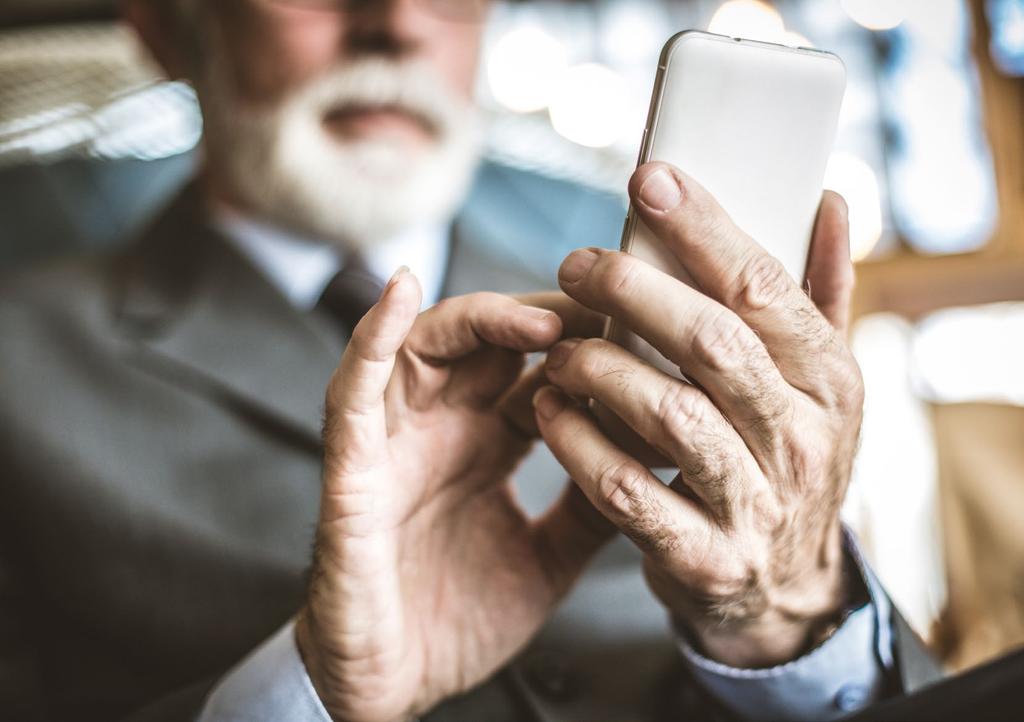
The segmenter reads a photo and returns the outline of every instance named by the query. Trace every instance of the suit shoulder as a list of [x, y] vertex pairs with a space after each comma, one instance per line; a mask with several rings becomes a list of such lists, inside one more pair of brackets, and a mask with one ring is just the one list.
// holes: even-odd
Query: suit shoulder
[[69, 258], [4, 273], [0, 278], [0, 332], [6, 334], [19, 325], [20, 337], [56, 325], [65, 327], [71, 323], [80, 326], [93, 324], [101, 314], [107, 315], [116, 292], [118, 269], [124, 261], [124, 253], [112, 255]]

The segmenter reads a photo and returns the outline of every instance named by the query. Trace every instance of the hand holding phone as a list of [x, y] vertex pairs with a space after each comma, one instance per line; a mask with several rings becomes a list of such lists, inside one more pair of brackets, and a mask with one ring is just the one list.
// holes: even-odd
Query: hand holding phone
[[[723, 40], [694, 35], [666, 56], [655, 108], [661, 107], [642, 157], [676, 149], [684, 167], [662, 162], [643, 163], [630, 179], [631, 217], [626, 227], [625, 252], [583, 248], [567, 256], [558, 273], [561, 290], [584, 307], [615, 319], [607, 339], [567, 339], [550, 350], [544, 370], [551, 385], [535, 395], [536, 419], [544, 441], [594, 506], [642, 550], [647, 583], [705, 655], [731, 666], [751, 668], [784, 664], [822, 643], [863, 588], [844, 560], [839, 511], [849, 480], [862, 412], [864, 384], [844, 336], [852, 285], [845, 203], [834, 193], [821, 194], [820, 183], [841, 92], [841, 67], [829, 58], [790, 66], [794, 51], [770, 48], [746, 56]], [[661, 144], [667, 116], [677, 130], [697, 121], [683, 114], [666, 114], [675, 63], [686, 57], [687, 99], [698, 101], [693, 113], [707, 121], [724, 93], [746, 115], [721, 117], [733, 146], [693, 149], [705, 137], [684, 133], [680, 144]], [[667, 486], [652, 471], [642, 449], [658, 454], [679, 471]], [[743, 86], [747, 76], [776, 81], [773, 93], [750, 87], [751, 96], [733, 97], [730, 84]], [[575, 400], [594, 399], [602, 413], [602, 426]], [[752, 97], [764, 102], [782, 97], [801, 104], [744, 106]], [[767, 700], [757, 712], [769, 717], [787, 714]], [[638, 453], [609, 421], [635, 435]]]
[[[631, 255], [603, 249], [579, 249], [565, 259], [558, 275], [563, 291], [584, 307], [619, 319], [693, 380], [691, 385], [604, 338], [568, 339], [550, 350], [544, 371], [552, 386], [541, 390], [534, 400], [541, 437], [591, 502], [644, 552], [646, 577], [653, 591], [714, 660], [742, 668], [784, 664], [818, 643], [840, 617], [857, 585], [844, 575], [839, 516], [858, 436], [863, 399], [861, 376], [843, 337], [852, 284], [845, 206], [836, 194], [824, 194], [807, 271], [810, 296], [751, 237], [735, 226], [710, 194], [693, 179], [665, 163], [642, 165], [631, 179], [630, 192], [639, 215], [674, 256], [685, 259], [699, 291]], [[617, 438], [608, 436], [574, 399], [594, 398], [670, 460], [679, 473], [666, 486]]]
[[[755, 239], [799, 284], [803, 280], [813, 224], [822, 192], [822, 181], [834, 138], [845, 85], [845, 69], [836, 55], [811, 49], [789, 47], [687, 30], [669, 39], [662, 52], [638, 163], [663, 160], [681, 169], [707, 189], [738, 227]], [[683, 262], [671, 253], [631, 209], [624, 224], [621, 248], [667, 274], [698, 288]], [[667, 460], [636, 436], [631, 428], [596, 402], [592, 408], [610, 437], [634, 455], [654, 466], [666, 466]], [[683, 378], [679, 368], [622, 323], [610, 317], [604, 336], [669, 374]]]

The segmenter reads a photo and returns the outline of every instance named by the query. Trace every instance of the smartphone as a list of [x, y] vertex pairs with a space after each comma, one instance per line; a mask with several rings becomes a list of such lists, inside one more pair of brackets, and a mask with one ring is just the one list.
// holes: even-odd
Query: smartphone
[[[798, 48], [696, 31], [683, 31], [669, 39], [662, 50], [637, 166], [655, 160], [673, 163], [707, 188], [737, 225], [775, 256], [798, 283], [802, 283], [827, 161], [833, 146], [845, 85], [845, 67], [837, 55], [810, 48]], [[688, 284], [694, 285], [683, 266], [630, 209], [624, 224], [620, 248]], [[669, 466], [668, 462], [606, 408], [593, 402], [591, 407], [608, 436], [626, 450], [652, 466]], [[609, 318], [604, 335], [669, 374], [684, 378], [678, 367], [616, 320]]]

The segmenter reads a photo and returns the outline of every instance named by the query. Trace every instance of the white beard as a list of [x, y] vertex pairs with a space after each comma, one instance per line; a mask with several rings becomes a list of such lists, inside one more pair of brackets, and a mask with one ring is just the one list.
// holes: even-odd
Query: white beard
[[[365, 58], [345, 65], [315, 79], [269, 110], [242, 108], [213, 68], [200, 88], [208, 143], [216, 148], [216, 157], [232, 191], [249, 210], [280, 226], [337, 244], [346, 249], [361, 250], [389, 239], [415, 225], [442, 222], [453, 215], [467, 193], [481, 149], [481, 134], [476, 111], [464, 100], [455, 96], [428, 65]], [[436, 133], [429, 147], [412, 149], [396, 138], [345, 142], [331, 135], [322, 124], [327, 113], [349, 106], [395, 106], [422, 118]]]

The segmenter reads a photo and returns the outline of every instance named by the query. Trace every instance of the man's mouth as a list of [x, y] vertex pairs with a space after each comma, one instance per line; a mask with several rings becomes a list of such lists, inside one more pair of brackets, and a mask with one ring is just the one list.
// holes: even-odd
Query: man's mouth
[[396, 105], [364, 105], [350, 104], [330, 110], [324, 117], [323, 122], [326, 129], [331, 133], [345, 140], [358, 140], [370, 138], [390, 137], [416, 144], [429, 143], [436, 139], [438, 132], [436, 125], [424, 116], [407, 108]]

